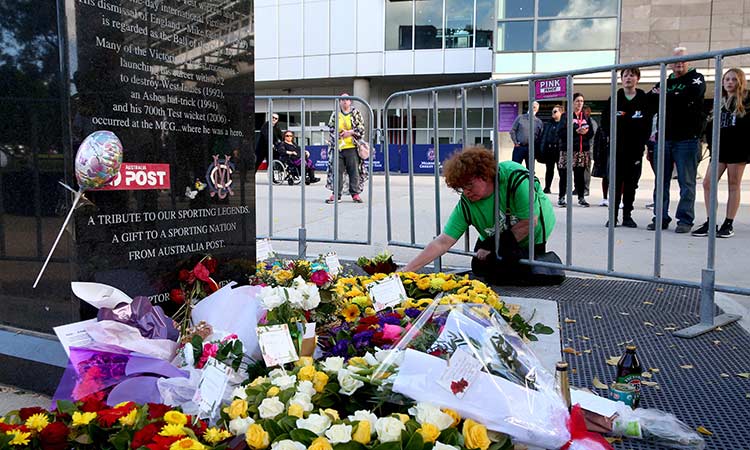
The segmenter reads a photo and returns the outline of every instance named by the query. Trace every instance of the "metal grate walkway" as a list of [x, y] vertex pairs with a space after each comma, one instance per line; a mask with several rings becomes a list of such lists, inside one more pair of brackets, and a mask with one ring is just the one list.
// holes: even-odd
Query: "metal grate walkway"
[[[622, 355], [626, 343], [638, 345], [637, 352], [644, 367], [659, 369], [649, 381], [658, 383], [659, 388], [643, 387], [642, 407], [659, 409], [673, 414], [694, 429], [701, 425], [714, 434], [705, 438], [709, 450], [750, 450], [750, 380], [737, 375], [750, 372], [750, 334], [737, 324], [689, 340], [671, 336], [672, 331], [698, 322], [699, 290], [653, 283], [587, 278], [568, 278], [560, 287], [497, 287], [500, 295], [555, 300], [559, 307], [562, 345], [580, 351], [580, 355], [564, 354], [572, 369], [571, 382], [577, 386], [590, 388], [601, 395], [606, 395], [605, 391], [592, 388], [592, 381], [595, 376], [606, 384], [615, 378], [615, 367], [605, 364], [609, 357]], [[614, 444], [617, 450], [658, 449], [663, 447], [632, 440]]]

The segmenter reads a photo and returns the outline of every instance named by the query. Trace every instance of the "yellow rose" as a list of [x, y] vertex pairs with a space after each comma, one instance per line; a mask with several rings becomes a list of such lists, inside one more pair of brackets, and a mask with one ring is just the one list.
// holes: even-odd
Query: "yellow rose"
[[463, 428], [463, 435], [466, 449], [474, 449], [487, 450], [490, 445], [490, 441], [488, 436], [486, 427], [468, 418], [464, 423]]
[[351, 439], [361, 444], [366, 445], [370, 442], [371, 436], [371, 426], [368, 420], [359, 421], [353, 434]]
[[248, 405], [246, 400], [240, 399], [235, 399], [228, 407], [224, 408], [224, 410], [232, 420], [242, 416], [243, 418], [247, 416], [247, 411]]
[[410, 419], [410, 417], [406, 414], [399, 413], [395, 413], [394, 416], [395, 416], [404, 424], [406, 424]]
[[425, 442], [434, 443], [440, 435], [440, 431], [437, 426], [430, 423], [424, 422], [421, 428], [417, 429], [417, 431], [422, 437]]
[[320, 411], [321, 415], [324, 414], [330, 417], [332, 421], [339, 421], [340, 419], [339, 413], [335, 410], [331, 408], [326, 408], [328, 409], [321, 409]]
[[297, 375], [297, 379], [301, 381], [312, 381], [315, 374], [316, 370], [314, 366], [308, 365], [309, 366], [302, 367], [299, 371]]
[[246, 442], [249, 447], [254, 450], [261, 450], [266, 448], [270, 445], [269, 435], [263, 428], [260, 424], [254, 423], [247, 428], [246, 435]]
[[287, 413], [290, 416], [294, 416], [299, 418], [303, 418], [304, 412], [304, 410], [302, 406], [297, 403], [292, 403], [294, 404], [289, 405]]
[[271, 397], [277, 396], [279, 394], [280, 390], [277, 386], [273, 386], [268, 389], [267, 394], [266, 396], [270, 398]]
[[307, 450], [332, 450], [332, 447], [329, 441], [324, 437], [318, 437], [311, 443]]
[[460, 422], [461, 421], [461, 417], [459, 413], [451, 409], [447, 408], [442, 408], [441, 411], [447, 414], [453, 418], [453, 423], [449, 426], [454, 427], [456, 427]]
[[164, 414], [164, 421], [169, 424], [174, 424], [178, 425], [183, 426], [187, 423], [187, 417], [182, 413], [178, 411], [171, 410]]
[[328, 375], [323, 372], [317, 371], [314, 376], [312, 382], [315, 389], [318, 393], [322, 392], [327, 384], [329, 379]]
[[170, 445], [169, 450], [203, 450], [206, 448], [201, 443], [191, 438], [184, 438], [174, 442]]
[[299, 360], [294, 363], [296, 367], [312, 366], [313, 364], [313, 358], [309, 356], [304, 356], [299, 358]]
[[255, 387], [262, 384], [267, 382], [268, 380], [268, 378], [263, 376], [259, 376], [250, 383], [251, 388], [252, 387]]

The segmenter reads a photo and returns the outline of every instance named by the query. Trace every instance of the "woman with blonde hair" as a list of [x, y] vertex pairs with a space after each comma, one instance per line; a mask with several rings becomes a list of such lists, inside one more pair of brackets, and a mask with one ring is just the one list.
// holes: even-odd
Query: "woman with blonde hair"
[[[728, 238], [734, 236], [733, 222], [740, 205], [741, 183], [746, 164], [750, 158], [750, 145], [746, 142], [750, 136], [750, 99], [748, 95], [745, 73], [740, 68], [729, 68], [722, 78], [722, 93], [720, 119], [720, 152], [718, 163], [718, 180], [727, 171], [729, 191], [725, 221], [717, 231], [717, 237]], [[710, 175], [712, 165], [717, 162], [712, 158], [703, 181], [704, 199], [707, 213], [709, 215], [711, 186]], [[704, 224], [692, 232], [692, 236], [708, 236], [709, 224], [708, 219]], [[712, 123], [707, 126], [707, 139], [711, 146], [711, 137]]]

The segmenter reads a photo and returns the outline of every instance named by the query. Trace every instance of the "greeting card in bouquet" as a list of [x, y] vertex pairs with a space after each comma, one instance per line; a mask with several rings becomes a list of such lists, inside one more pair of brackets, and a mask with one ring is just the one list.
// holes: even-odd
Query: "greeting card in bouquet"
[[328, 271], [332, 275], [336, 275], [340, 273], [343, 269], [337, 256], [335, 252], [332, 252], [325, 255], [325, 261]]
[[457, 348], [450, 358], [447, 366], [438, 381], [439, 385], [450, 392], [459, 399], [463, 398], [466, 393], [474, 384], [476, 378], [482, 369], [482, 363], [475, 358], [469, 353], [461, 348]]
[[298, 354], [296, 350], [287, 324], [263, 326], [257, 327], [258, 340], [264, 361], [268, 367], [281, 365], [299, 360]]
[[223, 395], [227, 387], [229, 379], [230, 368], [226, 365], [210, 357], [203, 369], [200, 381], [197, 389], [193, 398], [193, 402], [197, 404], [201, 414], [203, 417], [214, 418], [222, 401]]
[[256, 261], [264, 261], [274, 256], [274, 253], [270, 239], [264, 238], [266, 239], [260, 239], [256, 241]]
[[388, 307], [393, 307], [402, 303], [407, 297], [406, 292], [400, 277], [396, 274], [393, 274], [379, 282], [370, 284], [368, 287], [369, 292], [373, 299], [373, 306], [376, 312], [378, 312]]

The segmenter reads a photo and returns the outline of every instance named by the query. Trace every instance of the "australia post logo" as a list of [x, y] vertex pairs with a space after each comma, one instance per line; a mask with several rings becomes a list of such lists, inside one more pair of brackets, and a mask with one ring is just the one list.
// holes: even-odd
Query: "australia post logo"
[[170, 168], [169, 164], [155, 163], [131, 163], [123, 162], [119, 172], [112, 182], [97, 190], [161, 190], [170, 189]]

